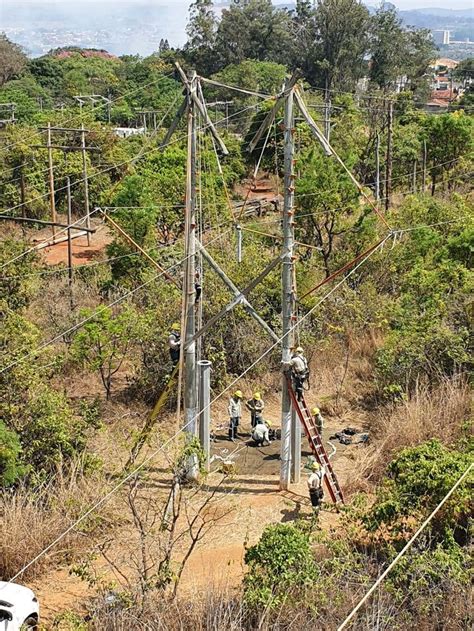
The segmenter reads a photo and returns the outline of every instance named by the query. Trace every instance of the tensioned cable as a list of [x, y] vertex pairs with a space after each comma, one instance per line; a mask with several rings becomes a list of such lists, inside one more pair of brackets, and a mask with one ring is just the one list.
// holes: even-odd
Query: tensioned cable
[[[117, 164], [112, 165], [101, 171], [98, 171], [92, 174], [88, 179], [89, 181], [94, 178], [107, 172], [130, 163], [137, 159], [137, 156]], [[49, 192], [26, 201], [6, 209], [1, 214], [5, 214], [11, 211], [29, 204], [40, 199], [43, 199], [49, 196]], [[258, 107], [254, 104], [232, 114], [225, 118], [218, 121], [215, 125], [219, 125], [246, 112], [247, 111]], [[171, 140], [165, 145], [160, 148], [163, 149], [179, 142], [186, 138], [186, 135], [181, 137], [178, 137]], [[152, 148], [141, 152], [140, 157], [157, 149], [153, 146]], [[71, 183], [71, 187], [72, 187], [83, 182], [82, 178]], [[64, 186], [57, 189], [56, 192], [64, 190], [68, 187]], [[206, 124], [200, 129], [207, 129], [210, 124]]]
[[228, 89], [234, 91], [252, 96], [255, 96], [263, 99], [272, 98], [278, 98], [274, 95], [268, 94], [245, 89], [235, 86], [225, 84], [217, 81], [202, 77], [200, 77], [201, 81], [211, 85]]
[[[101, 307], [92, 314], [57, 335], [51, 339], [41, 344], [35, 349], [27, 353], [4, 367], [0, 370], [0, 374], [2, 374], [11, 368], [31, 357], [40, 354], [44, 349], [68, 335], [96, 317], [106, 310], [118, 304], [141, 289], [150, 284], [173, 269], [180, 265], [188, 259], [189, 254], [179, 261], [143, 283], [137, 287], [130, 290], [110, 303]], [[207, 245], [224, 236], [231, 229], [229, 229], [213, 238]]]
[[352, 619], [366, 601], [407, 551], [436, 514], [443, 506], [452, 495], [467, 477], [472, 468], [474, 463], [471, 463], [445, 496], [431, 513], [425, 520], [415, 533], [373, 585], [349, 614], [342, 623], [338, 626], [337, 631], [342, 631]]
[[[145, 88], [151, 85], [158, 84], [165, 79], [174, 75], [174, 71], [161, 76], [157, 79], [152, 81], [147, 84], [140, 86], [121, 95], [110, 101], [111, 104], [139, 91], [141, 91]], [[78, 120], [82, 121], [87, 115], [108, 105], [108, 102], [104, 102], [85, 110], [77, 115], [63, 121], [62, 121], [61, 125], [65, 125]], [[21, 143], [23, 141], [15, 141], [15, 142], [5, 146], [0, 146], [0, 152]], [[32, 136], [39, 136], [42, 132], [35, 132]], [[20, 167], [12, 167], [16, 169]]]
[[[29, 173], [27, 173], [23, 176], [26, 178], [33, 178], [38, 176], [49, 171], [49, 166], [36, 171]], [[29, 162], [24, 162], [23, 164], [12, 167], [9, 167], [3, 171], [12, 171], [23, 167], [28, 166]], [[5, 185], [13, 183], [21, 180], [21, 176], [19, 177], [12, 178], [2, 183]], [[61, 168], [61, 164], [57, 164], [53, 166], [53, 172]], [[160, 109], [161, 110], [156, 110], [156, 114], [168, 111], [164, 108]], [[152, 131], [151, 134], [155, 133], [161, 125], [161, 122], [157, 124], [157, 129]], [[112, 131], [113, 129], [106, 128], [102, 127], [101, 131], [105, 129], [108, 131]], [[179, 93], [175, 99], [179, 98], [180, 94]], [[79, 129], [77, 133], [81, 133]], [[47, 149], [46, 145], [43, 149]], [[63, 124], [67, 124], [67, 120], [66, 122]], [[54, 130], [53, 126], [52, 128], [53, 132]], [[97, 130], [92, 130], [93, 132]]]
[[[71, 524], [67, 529], [57, 537], [14, 575], [8, 582], [13, 582], [72, 531], [89, 516], [109, 500], [112, 495], [116, 492], [127, 482], [131, 479], [149, 462], [159, 453], [163, 451], [170, 443], [193, 423], [194, 423], [200, 414], [207, 409], [218, 400], [263, 359], [282, 341], [285, 336], [297, 327], [333, 293], [370, 257], [377, 251], [373, 250], [369, 255], [350, 271], [348, 275], [337, 284], [324, 296], [302, 317], [298, 323], [292, 326], [286, 334], [282, 336], [268, 348], [247, 368], [226, 387], [198, 414], [191, 419], [182, 427], [170, 437], [158, 448], [150, 454], [136, 467], [116, 484], [111, 490]], [[391, 237], [389, 233], [385, 238], [381, 245]]]
[[[0, 266], [0, 269], [26, 255], [32, 251], [39, 248], [42, 244], [47, 243], [49, 238], [27, 250], [21, 254]], [[103, 171], [95, 172], [89, 179], [89, 180], [108, 171], [124, 164], [128, 164], [138, 159], [136, 155], [134, 157], [120, 164], [109, 167]], [[37, 199], [41, 199], [48, 196], [48, 194], [43, 195], [18, 205], [5, 210], [2, 214], [15, 209], [21, 206], [28, 204]], [[77, 220], [73, 223], [57, 232], [56, 236], [66, 231], [70, 228], [85, 220], [86, 216], [85, 214], [84, 216]], [[254, 109], [257, 106], [253, 105], [245, 108], [238, 112], [229, 116], [229, 119], [238, 115], [250, 109]], [[165, 145], [167, 147], [179, 141], [183, 138], [176, 138]], [[141, 150], [140, 158], [141, 157], [148, 152], [156, 150], [154, 147], [146, 151]], [[71, 186], [82, 182], [82, 179], [72, 183]], [[62, 187], [56, 191], [65, 189], [68, 187]], [[90, 217], [97, 209], [89, 213]], [[208, 125], [202, 127], [202, 129], [206, 129]], [[225, 122], [224, 119], [218, 123]]]

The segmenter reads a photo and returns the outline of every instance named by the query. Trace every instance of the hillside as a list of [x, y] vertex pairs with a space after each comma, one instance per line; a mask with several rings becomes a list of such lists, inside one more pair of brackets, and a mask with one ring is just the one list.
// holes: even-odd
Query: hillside
[[[433, 113], [425, 103], [426, 73], [433, 50], [422, 32], [405, 29], [391, 8], [370, 13], [344, 0], [303, 7], [292, 18], [263, 0], [227, 8], [217, 20], [210, 2], [193, 4], [187, 46], [175, 51], [165, 43], [150, 57], [105, 55], [102, 51], [70, 49], [31, 60], [8, 38], [1, 38], [0, 120], [0, 468], [2, 533], [0, 579], [32, 587], [40, 605], [39, 630], [85, 631], [138, 629], [229, 631], [324, 629], [459, 630], [470, 627], [468, 562], [472, 552], [472, 417], [471, 368], [473, 213], [472, 179], [473, 141], [472, 95], [469, 84], [444, 113]], [[248, 408], [265, 402], [256, 434]], [[408, 78], [404, 90], [398, 92], [400, 72]], [[313, 36], [327, 26], [321, 47]], [[264, 38], [263, 24], [279, 37]]]

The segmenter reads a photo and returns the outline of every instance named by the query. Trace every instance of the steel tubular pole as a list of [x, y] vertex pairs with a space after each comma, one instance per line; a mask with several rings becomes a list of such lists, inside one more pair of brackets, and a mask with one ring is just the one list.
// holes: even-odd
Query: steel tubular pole
[[[294, 229], [293, 213], [294, 197], [294, 175], [293, 171], [294, 161], [294, 93], [292, 87], [285, 96], [284, 129], [284, 203], [282, 227], [283, 231], [282, 276], [282, 365], [287, 366], [291, 358], [291, 349], [293, 345], [292, 325], [293, 307], [293, 263]], [[291, 403], [285, 375], [282, 375], [281, 443], [280, 489], [285, 490], [289, 488], [291, 476]]]
[[205, 360], [200, 360], [198, 364], [200, 374], [199, 387], [199, 440], [205, 455], [205, 466], [207, 471], [209, 471], [210, 459], [210, 375], [212, 366], [212, 362]]
[[[186, 298], [185, 361], [184, 382], [185, 431], [189, 440], [196, 436], [197, 425], [196, 421], [197, 411], [197, 383], [196, 358], [196, 343], [193, 339], [195, 334], [195, 276], [196, 254], [196, 217], [195, 212], [196, 182], [196, 109], [191, 93], [189, 93], [188, 130], [188, 175], [186, 197], [186, 211], [188, 219], [187, 224], [188, 229], [187, 240], [187, 260], [185, 286]], [[187, 473], [189, 478], [195, 478], [197, 474], [196, 463], [189, 461]], [[189, 85], [189, 91], [196, 89], [196, 79], [194, 76]]]

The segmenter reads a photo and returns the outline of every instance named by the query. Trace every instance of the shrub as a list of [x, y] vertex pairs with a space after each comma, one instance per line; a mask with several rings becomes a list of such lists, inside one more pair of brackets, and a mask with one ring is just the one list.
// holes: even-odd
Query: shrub
[[[379, 488], [376, 501], [363, 517], [363, 523], [369, 531], [389, 532], [395, 542], [404, 543], [421, 519], [429, 514], [447, 494], [472, 460], [472, 455], [449, 449], [436, 440], [431, 440], [416, 447], [404, 449], [388, 466], [388, 476]], [[464, 484], [456, 491], [432, 520], [429, 527], [433, 545], [439, 542], [447, 546], [454, 544], [454, 538], [461, 542], [466, 540], [468, 516], [470, 512], [472, 500], [468, 485]]]
[[25, 468], [21, 463], [21, 446], [19, 438], [15, 432], [8, 430], [4, 423], [0, 420], [0, 486], [4, 487], [9, 486], [18, 480], [25, 473]]
[[311, 549], [309, 535], [296, 526], [283, 524], [277, 524], [266, 527], [259, 542], [246, 551], [245, 561], [250, 568], [244, 579], [244, 598], [250, 607], [269, 606], [275, 607], [288, 599], [292, 600], [302, 590], [312, 585], [318, 573]]

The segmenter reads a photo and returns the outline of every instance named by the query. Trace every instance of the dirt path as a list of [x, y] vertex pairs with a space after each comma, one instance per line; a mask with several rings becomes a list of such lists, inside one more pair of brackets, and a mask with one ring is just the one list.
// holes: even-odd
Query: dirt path
[[[211, 533], [194, 550], [183, 573], [179, 593], [186, 594], [212, 587], [238, 589], [245, 571], [244, 559], [245, 547], [257, 542], [267, 524], [280, 522], [285, 523], [310, 515], [311, 509], [306, 487], [306, 473], [302, 473], [301, 482], [286, 492], [279, 492], [279, 461], [280, 441], [273, 441], [269, 447], [257, 448], [250, 446], [248, 420], [244, 418], [241, 436], [236, 443], [227, 442], [225, 430], [218, 431], [213, 446], [213, 453], [227, 458], [232, 452], [236, 467], [236, 474], [228, 479], [218, 491], [215, 499], [226, 514], [225, 518], [214, 526]], [[56, 615], [66, 610], [84, 612], [84, 603], [94, 595], [94, 589], [84, 581], [70, 574], [67, 568], [61, 568], [34, 582], [30, 586], [37, 592], [42, 608], [43, 628], [48, 629]], [[343, 488], [357, 467], [358, 452], [364, 447], [340, 445], [332, 461]], [[132, 562], [128, 527], [121, 526], [120, 531], [113, 533], [115, 561], [126, 573]], [[169, 486], [169, 474], [157, 465], [147, 482], [155, 502], [162, 501]], [[331, 510], [323, 510], [320, 519], [321, 526], [326, 529], [336, 527], [340, 516]], [[341, 429], [341, 419], [328, 419], [324, 434], [325, 439], [335, 431]], [[266, 414], [274, 419], [278, 418], [278, 399], [269, 397]], [[96, 570], [102, 579], [113, 578], [104, 561], [100, 560], [95, 564]], [[218, 485], [222, 478], [215, 461], [215, 469], [206, 482], [211, 488]], [[309, 453], [305, 445], [302, 462]]]

